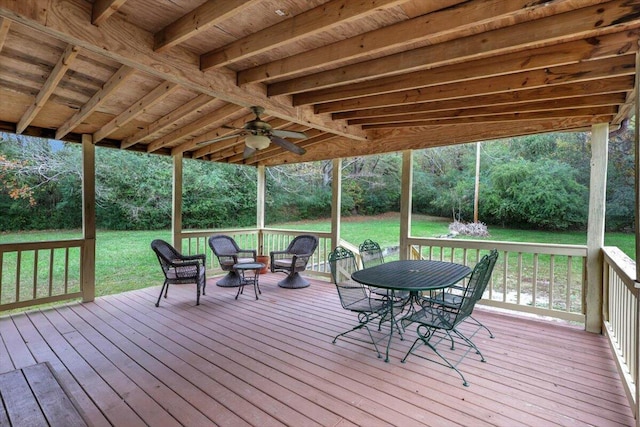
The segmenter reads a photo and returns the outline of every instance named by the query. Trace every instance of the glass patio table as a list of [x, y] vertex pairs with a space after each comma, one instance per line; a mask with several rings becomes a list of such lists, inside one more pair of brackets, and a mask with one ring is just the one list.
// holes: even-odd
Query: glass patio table
[[[412, 304], [417, 301], [419, 292], [443, 289], [455, 284], [471, 273], [471, 268], [464, 265], [450, 262], [429, 260], [401, 260], [388, 262], [372, 267], [363, 269], [352, 273], [351, 278], [356, 281], [365, 285], [389, 290], [391, 299], [395, 298], [395, 292], [409, 292], [409, 299], [400, 309], [401, 313], [406, 304]], [[389, 362], [389, 352], [394, 328], [397, 324], [394, 313], [394, 304], [389, 304], [391, 325], [385, 361]]]

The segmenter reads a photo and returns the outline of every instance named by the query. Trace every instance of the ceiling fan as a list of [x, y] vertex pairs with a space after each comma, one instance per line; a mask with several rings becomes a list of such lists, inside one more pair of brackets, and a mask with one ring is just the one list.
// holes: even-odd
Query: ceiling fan
[[305, 154], [306, 150], [283, 138], [306, 139], [306, 134], [301, 132], [273, 129], [270, 124], [260, 119], [260, 115], [264, 112], [264, 108], [257, 106], [253, 106], [249, 109], [255, 114], [255, 118], [247, 122], [240, 128], [223, 125], [224, 128], [238, 130], [235, 133], [199, 143], [198, 145], [208, 144], [245, 135], [245, 143], [244, 158], [252, 157], [257, 150], [266, 149], [272, 142], [284, 149], [299, 155]]

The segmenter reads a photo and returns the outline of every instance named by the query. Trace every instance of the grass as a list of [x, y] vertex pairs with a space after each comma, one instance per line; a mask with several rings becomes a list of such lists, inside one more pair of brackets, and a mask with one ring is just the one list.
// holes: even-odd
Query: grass
[[[151, 231], [113, 231], [99, 230], [97, 234], [96, 279], [96, 296], [105, 295], [161, 284], [163, 279], [157, 260], [150, 248], [150, 242], [154, 239], [159, 238], [170, 241], [171, 235], [170, 230]], [[397, 246], [399, 241], [399, 217], [396, 213], [371, 217], [346, 217], [342, 219], [341, 238], [356, 245], [368, 238], [379, 242], [382, 247]], [[518, 230], [496, 227], [489, 227], [490, 236], [486, 240], [586, 245], [586, 232], [547, 232], [528, 230]], [[52, 231], [41, 232], [7, 233], [0, 235], [0, 243], [70, 239], [82, 237], [80, 231]], [[449, 220], [417, 215], [413, 217], [411, 235], [423, 237], [435, 237], [447, 234]], [[635, 260], [635, 238], [634, 234], [613, 233], [605, 235], [605, 245], [617, 246]], [[278, 224], [276, 228], [315, 231], [330, 231], [330, 219], [282, 224]]]

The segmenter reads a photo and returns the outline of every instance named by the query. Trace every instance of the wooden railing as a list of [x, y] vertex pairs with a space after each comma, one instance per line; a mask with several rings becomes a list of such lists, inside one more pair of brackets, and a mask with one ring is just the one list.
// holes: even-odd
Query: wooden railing
[[639, 392], [637, 385], [639, 380], [638, 363], [638, 356], [640, 351], [638, 338], [639, 324], [639, 289], [636, 280], [635, 262], [616, 247], [604, 247], [603, 252], [603, 332], [608, 338], [612, 350], [616, 358], [617, 367], [624, 384], [626, 393], [637, 420], [638, 420]]
[[481, 304], [583, 323], [585, 319], [584, 300], [584, 290], [586, 283], [586, 246], [519, 243], [432, 238], [408, 238], [408, 253], [417, 258], [451, 261], [473, 266], [483, 254], [494, 248], [498, 250], [500, 254], [489, 285]]
[[84, 240], [79, 239], [71, 240], [0, 244], [0, 311], [10, 310], [82, 297], [82, 272], [84, 248]]

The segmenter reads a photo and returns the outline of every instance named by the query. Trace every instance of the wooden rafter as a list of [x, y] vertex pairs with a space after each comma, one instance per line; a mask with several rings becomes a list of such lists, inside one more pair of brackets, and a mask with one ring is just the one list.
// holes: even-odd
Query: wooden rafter
[[[197, 133], [203, 128], [222, 125], [225, 119], [231, 115], [235, 114], [243, 108], [239, 106], [230, 104], [219, 109], [207, 114], [192, 122], [154, 141], [147, 146], [147, 152], [153, 152], [179, 141], [187, 139], [193, 139]], [[189, 141], [188, 144], [196, 145], [196, 142]], [[185, 150], [187, 146], [183, 145], [182, 149]]]
[[148, 94], [129, 107], [126, 111], [114, 118], [99, 130], [93, 134], [93, 143], [95, 144], [128, 123], [139, 115], [144, 113], [152, 106], [168, 96], [180, 86], [171, 82], [164, 82], [158, 86]]
[[409, 104], [343, 112], [333, 114], [343, 119], [389, 116], [404, 116], [427, 111], [442, 111], [469, 108], [485, 108], [503, 105], [512, 109], [519, 108], [522, 103], [539, 101], [549, 103], [575, 97], [577, 92], [583, 96], [588, 94], [595, 95], [615, 93], [625, 93], [634, 78], [627, 75], [604, 80], [593, 80], [550, 86], [546, 86], [516, 91], [510, 91], [494, 94], [473, 96], [462, 98], [429, 101], [422, 103]]
[[[350, 124], [364, 125], [402, 123], [417, 122], [429, 120], [448, 119], [463, 119], [467, 117], [480, 117], [504, 114], [507, 114], [513, 111], [513, 107], [502, 104], [482, 107], [472, 106], [465, 108], [446, 110], [428, 111], [398, 116], [389, 116], [362, 118], [349, 120]], [[615, 106], [625, 101], [626, 97], [626, 93], [611, 93], [588, 96], [574, 97], [562, 99], [535, 101], [521, 103], [518, 107], [518, 113], [565, 110], [578, 107], [584, 108], [588, 107]]]
[[206, 95], [198, 95], [197, 97], [175, 109], [175, 110], [145, 127], [132, 136], [123, 140], [121, 144], [120, 148], [127, 148], [146, 138], [148, 138], [174, 124], [175, 122], [209, 104], [216, 100]]
[[0, 0], [0, 17], [7, 17], [39, 32], [79, 46], [97, 54], [154, 76], [228, 102], [243, 106], [259, 105], [265, 108], [269, 113], [297, 123], [311, 126], [351, 138], [362, 140], [367, 137], [361, 129], [348, 127], [343, 123], [327, 120], [321, 116], [315, 115], [310, 108], [295, 108], [277, 98], [268, 98], [262, 86], [240, 88], [235, 84], [236, 76], [228, 70], [212, 70], [203, 74], [199, 69], [197, 57], [190, 52], [174, 47], [171, 56], [155, 52], [149, 41], [153, 39], [150, 33], [125, 21], [119, 15], [114, 15], [99, 26], [92, 26], [88, 19], [81, 18], [91, 13], [85, 0], [67, 0], [63, 2], [51, 2], [47, 0], [24, 0], [29, 6], [17, 8], [13, 0]]
[[95, 25], [100, 25], [105, 21], [121, 7], [127, 0], [96, 0], [93, 5], [92, 12], [92, 18], [91, 22]]
[[496, 76], [476, 79], [466, 84], [450, 83], [439, 86], [437, 90], [428, 89], [424, 90], [418, 89], [333, 102], [316, 105], [316, 111], [323, 113], [335, 112], [432, 101], [475, 96], [485, 94], [496, 94], [504, 92], [511, 92], [539, 87], [581, 82], [582, 81], [609, 79], [617, 76], [634, 75], [634, 68], [635, 54], [621, 56], [607, 61], [592, 61], [546, 69], [529, 71], [501, 76]]
[[[540, 4], [525, 0], [490, 0], [481, 3], [477, 2], [465, 3], [457, 7], [453, 7], [371, 31], [357, 36], [241, 71], [238, 74], [238, 84], [277, 79], [281, 80], [285, 77], [321, 66], [326, 67], [397, 48], [406, 48], [416, 43], [435, 44], [458, 38], [463, 34], [467, 36], [487, 30], [487, 20], [492, 18], [491, 28], [495, 29], [504, 26], [512, 25], [522, 20], [523, 16], [540, 18], [569, 10], [569, 2], [556, 2]], [[593, 0], [584, 4], [598, 3], [603, 0]], [[451, 1], [453, 5], [461, 2]], [[452, 27], [451, 22], [457, 23]]]
[[34, 101], [21, 117], [16, 128], [16, 133], [22, 133], [35, 117], [45, 104], [71, 65], [80, 50], [76, 46], [68, 45], [49, 75], [42, 88], [36, 97]]
[[207, 70], [214, 67], [219, 67], [295, 41], [300, 38], [320, 33], [338, 25], [370, 14], [381, 8], [392, 7], [402, 3], [407, 0], [375, 0], [357, 1], [334, 0], [272, 26], [264, 29], [230, 44], [221, 49], [203, 54], [200, 60], [202, 70]]
[[11, 21], [8, 19], [0, 17], [0, 51], [1, 51], [4, 45], [5, 40], [8, 34]]
[[272, 96], [310, 91], [329, 87], [346, 85], [370, 79], [377, 78], [441, 66], [457, 62], [466, 61], [519, 51], [576, 39], [594, 37], [605, 34], [613, 28], [619, 26], [627, 30], [640, 27], [640, 22], [630, 20], [637, 13], [634, 5], [629, 5], [623, 0], [619, 0], [602, 5], [598, 5], [511, 26], [467, 37], [395, 54], [373, 60], [365, 61], [269, 85], [268, 94]]
[[154, 50], [161, 52], [166, 50], [212, 27], [234, 15], [241, 13], [259, 1], [260, 0], [209, 0], [187, 14], [181, 17], [161, 30], [154, 34]]
[[125, 82], [127, 78], [133, 74], [135, 70], [123, 64], [103, 86], [100, 90], [95, 93], [76, 113], [59, 127], [56, 133], [56, 139], [60, 140], [70, 132], [99, 107], [101, 103], [121, 85]]
[[632, 53], [637, 50], [637, 42], [640, 32], [637, 30], [595, 37], [588, 40], [578, 40], [547, 47], [517, 52], [419, 71], [352, 84], [347, 87], [338, 87], [293, 95], [293, 105], [303, 105], [321, 103], [344, 99], [409, 90], [457, 82], [467, 82], [480, 76], [487, 77], [557, 66]]

